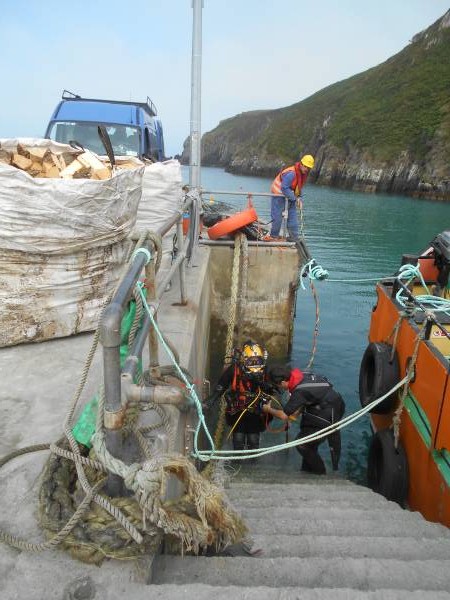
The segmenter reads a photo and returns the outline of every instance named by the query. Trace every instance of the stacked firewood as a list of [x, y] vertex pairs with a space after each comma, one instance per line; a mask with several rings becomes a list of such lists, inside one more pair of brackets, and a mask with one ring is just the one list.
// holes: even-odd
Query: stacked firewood
[[34, 178], [61, 178], [66, 179], [81, 178], [101, 180], [110, 178], [112, 173], [110, 166], [106, 165], [97, 155], [88, 150], [72, 151], [58, 153], [52, 152], [49, 148], [36, 146], [26, 146], [18, 143], [15, 151], [0, 147], [0, 162], [10, 165], [26, 172]]

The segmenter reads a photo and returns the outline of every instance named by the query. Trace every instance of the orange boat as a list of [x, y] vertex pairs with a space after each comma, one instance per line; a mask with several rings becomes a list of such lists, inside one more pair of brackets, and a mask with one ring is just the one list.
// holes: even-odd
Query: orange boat
[[359, 388], [361, 404], [364, 406], [387, 393], [409, 373], [410, 380], [373, 409], [370, 414], [373, 432], [368, 459], [368, 482], [372, 489], [414, 511], [420, 511], [427, 520], [438, 522], [450, 527], [450, 286], [450, 231], [444, 231], [433, 240], [430, 247], [420, 256], [404, 255], [398, 276], [380, 281], [377, 285], [377, 301], [372, 313], [368, 346], [361, 361]]

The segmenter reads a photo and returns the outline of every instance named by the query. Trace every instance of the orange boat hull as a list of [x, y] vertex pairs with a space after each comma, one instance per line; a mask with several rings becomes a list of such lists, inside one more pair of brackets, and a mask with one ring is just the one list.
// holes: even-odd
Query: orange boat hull
[[[409, 475], [408, 505], [410, 509], [420, 511], [427, 520], [439, 522], [450, 527], [450, 395], [449, 368], [450, 342], [434, 325], [429, 340], [421, 340], [416, 363], [415, 379], [410, 385], [401, 417], [400, 438], [408, 459]], [[389, 287], [379, 284], [377, 288], [378, 301], [372, 315], [369, 337], [370, 342], [384, 342], [388, 340], [399, 317], [399, 307], [393, 298]], [[396, 348], [402, 377], [406, 374], [407, 364], [413, 353], [416, 339], [420, 329], [425, 325], [416, 323], [411, 319], [403, 319], [400, 328]], [[389, 427], [392, 423], [394, 411], [386, 415], [371, 414], [373, 427], [376, 431]]]

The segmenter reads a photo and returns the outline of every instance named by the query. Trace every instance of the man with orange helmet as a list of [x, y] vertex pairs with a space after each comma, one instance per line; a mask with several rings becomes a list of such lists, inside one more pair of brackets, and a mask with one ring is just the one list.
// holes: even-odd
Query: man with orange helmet
[[226, 401], [226, 422], [231, 427], [231, 431], [234, 449], [238, 450], [259, 448], [260, 433], [265, 429], [266, 418], [261, 409], [267, 398], [265, 394], [270, 388], [266, 381], [266, 371], [267, 351], [258, 344], [248, 339], [240, 349], [235, 349], [232, 364], [222, 373], [217, 386], [206, 406], [210, 406], [224, 394]]
[[308, 154], [302, 156], [299, 161], [292, 165], [281, 170], [275, 178], [271, 187], [271, 192], [273, 195], [271, 201], [271, 213], [272, 223], [270, 236], [266, 241], [273, 241], [279, 239], [280, 230], [282, 225], [283, 213], [287, 204], [287, 226], [290, 239], [294, 241], [298, 239], [299, 232], [296, 208], [302, 206], [302, 199], [301, 192], [310, 171], [314, 166], [314, 159], [312, 155]]

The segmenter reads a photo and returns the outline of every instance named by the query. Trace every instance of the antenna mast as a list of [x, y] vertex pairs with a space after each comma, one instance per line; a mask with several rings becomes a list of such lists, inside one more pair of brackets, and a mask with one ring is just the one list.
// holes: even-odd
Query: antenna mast
[[202, 16], [203, 0], [192, 0], [193, 14], [192, 58], [191, 75], [191, 110], [190, 133], [190, 160], [189, 183], [190, 189], [196, 189], [200, 194], [201, 180], [200, 172], [201, 168], [201, 73], [202, 51]]

